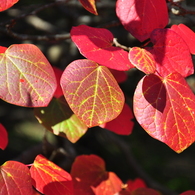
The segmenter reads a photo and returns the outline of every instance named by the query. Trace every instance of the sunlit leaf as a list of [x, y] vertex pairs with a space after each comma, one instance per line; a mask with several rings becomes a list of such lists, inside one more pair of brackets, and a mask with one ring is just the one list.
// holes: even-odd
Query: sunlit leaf
[[76, 44], [82, 55], [89, 59], [109, 68], [124, 71], [128, 70], [133, 67], [131, 63], [129, 62], [128, 57], [128, 52], [118, 47], [116, 47], [112, 46], [113, 42], [113, 38], [114, 38], [111, 32], [106, 29], [100, 28], [95, 28], [84, 25], [79, 25], [81, 26], [73, 27], [71, 30], [71, 37], [72, 41]]
[[10, 8], [11, 7], [19, 1], [20, 0], [1, 0], [0, 3], [0, 12]]
[[0, 53], [5, 53], [5, 52], [7, 49], [7, 47], [0, 46]]
[[125, 28], [127, 30], [135, 37], [139, 40], [143, 41], [149, 38], [152, 31], [157, 28], [164, 28], [168, 23], [168, 12], [166, 2], [165, 0], [117, 0], [116, 8], [116, 12], [118, 17]]
[[53, 70], [51, 66], [45, 57], [39, 49], [35, 45], [29, 44], [16, 44], [18, 45], [13, 45], [8, 48], [4, 53], [0, 53], [0, 62], [1, 66], [0, 73], [0, 98], [10, 103], [22, 106], [32, 107], [36, 107], [47, 106], [50, 101], [51, 100], [56, 89], [56, 81], [55, 76]]
[[156, 71], [158, 75], [163, 76], [163, 77], [168, 75], [171, 73], [176, 72], [180, 73], [183, 77], [186, 77], [194, 73], [194, 68], [191, 56], [190, 51], [187, 45], [181, 37], [171, 29], [157, 29], [152, 32], [151, 36], [151, 40], [154, 45], [153, 48], [147, 48], [147, 50], [151, 52], [154, 56], [156, 63]]
[[152, 54], [146, 50], [142, 48], [137, 47], [133, 47], [129, 52], [129, 59], [132, 64], [138, 69], [145, 73], [146, 74], [151, 74], [155, 72], [156, 68], [156, 63], [154, 59]]
[[0, 194], [3, 195], [32, 195], [34, 194], [33, 191], [31, 178], [30, 173], [28, 167], [23, 164], [19, 162], [13, 161], [6, 161], [0, 168]]
[[59, 135], [65, 137], [74, 143], [86, 132], [88, 128], [87, 127], [72, 111], [64, 98], [64, 96], [59, 97], [61, 98], [54, 98], [47, 107], [40, 108], [36, 108], [34, 109], [35, 115], [38, 119], [40, 123], [46, 127], [46, 129], [47, 129], [56, 135]]
[[79, 0], [85, 9], [90, 12], [96, 15], [98, 15], [96, 8], [95, 1], [96, 0]]
[[[106, 172], [105, 168], [105, 164], [103, 160], [99, 157], [95, 155], [81, 155], [76, 158], [72, 166], [71, 171], [71, 176], [73, 177], [74, 187], [75, 192], [74, 190], [75, 195], [79, 194], [80, 195], [98, 195], [102, 194], [103, 195], [107, 194], [107, 192], [115, 192], [109, 194], [115, 194], [119, 189], [122, 184], [121, 180], [113, 173]], [[97, 194], [93, 192], [97, 190]]]
[[68, 65], [61, 78], [61, 85], [66, 99], [70, 107], [73, 111], [88, 127], [97, 126], [104, 123], [112, 120], [118, 116], [122, 110], [124, 103], [124, 95], [113, 76], [107, 68], [103, 66], [100, 66], [96, 63], [92, 61], [88, 60], [77, 60]]
[[7, 132], [5, 128], [1, 123], [0, 126], [0, 148], [4, 150], [6, 147], [8, 143], [8, 136]]
[[127, 135], [131, 134], [132, 130], [133, 130], [133, 126], [134, 124], [132, 120], [133, 118], [133, 114], [130, 108], [127, 104], [124, 104], [123, 110], [122, 111], [119, 115], [118, 117], [111, 121], [104, 124], [100, 125], [100, 127], [107, 129], [121, 135]]
[[134, 97], [134, 113], [138, 121], [141, 125], [146, 131], [149, 135], [165, 143], [175, 151], [179, 153], [183, 151], [193, 143], [195, 139], [195, 133], [194, 129], [195, 123], [195, 97], [185, 80], [179, 73], [173, 73], [164, 78], [161, 78], [154, 75], [145, 76], [139, 83], [136, 89]]
[[48, 160], [44, 157], [42, 155], [38, 155], [30, 169], [30, 172], [33, 179], [33, 185], [37, 190], [46, 195], [73, 195], [73, 187], [72, 178], [69, 173], [64, 170], [56, 165], [52, 162]]
[[171, 30], [172, 30], [181, 36], [188, 46], [190, 50], [191, 54], [195, 54], [195, 33], [189, 28], [185, 25], [184, 24], [181, 24], [177, 25], [173, 25], [171, 26]]

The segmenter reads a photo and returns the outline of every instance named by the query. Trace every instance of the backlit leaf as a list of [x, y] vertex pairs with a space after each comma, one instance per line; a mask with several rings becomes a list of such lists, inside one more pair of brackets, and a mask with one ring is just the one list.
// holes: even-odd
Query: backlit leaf
[[171, 29], [157, 29], [152, 32], [151, 36], [151, 40], [154, 45], [152, 49], [151, 48], [147, 48], [147, 50], [151, 52], [153, 54], [156, 61], [156, 72], [161, 76], [166, 76], [173, 72], [177, 72], [181, 74], [184, 78], [194, 73], [194, 69], [190, 51], [187, 45], [181, 37]]
[[189, 28], [185, 25], [184, 24], [181, 24], [177, 25], [173, 25], [171, 26], [171, 30], [172, 30], [181, 36], [188, 46], [190, 50], [191, 54], [195, 54], [195, 33]]
[[2, 124], [0, 124], [0, 148], [4, 150], [6, 147], [8, 143], [8, 135], [6, 130]]
[[136, 89], [134, 97], [134, 113], [138, 121], [141, 125], [146, 131], [149, 135], [165, 143], [175, 151], [179, 153], [183, 151], [193, 143], [195, 139], [195, 133], [194, 129], [195, 123], [195, 97], [184, 78], [180, 74], [176, 73], [173, 73], [164, 78], [161, 78], [157, 76], [153, 75], [145, 76], [139, 83]]
[[156, 63], [154, 59], [152, 54], [146, 50], [138, 47], [133, 47], [129, 52], [129, 59], [130, 61], [136, 68], [140, 70], [146, 74], [151, 74], [155, 72], [156, 68]]
[[72, 111], [68, 105], [63, 95], [59, 98], [54, 98], [47, 107], [40, 108], [36, 108], [34, 109], [35, 115], [38, 119], [40, 123], [46, 127], [46, 129], [47, 129], [56, 135], [62, 136], [67, 138], [70, 141], [74, 143], [86, 132], [88, 128], [87, 127]]
[[7, 47], [0, 46], [0, 53], [5, 53], [5, 52], [7, 49]]
[[122, 110], [124, 103], [124, 95], [118, 84], [106, 66], [100, 66], [95, 62], [88, 60], [77, 60], [68, 65], [61, 78], [61, 85], [66, 99], [70, 107], [77, 116], [89, 127], [97, 126], [112, 120], [118, 116]]
[[19, 162], [13, 161], [6, 161], [0, 168], [0, 194], [3, 195], [33, 195], [33, 191], [31, 178], [29, 170], [27, 166]]
[[113, 42], [113, 38], [114, 38], [111, 32], [106, 29], [100, 28], [95, 28], [84, 25], [79, 25], [81, 26], [73, 27], [71, 30], [71, 38], [78, 48], [81, 54], [87, 58], [109, 68], [124, 71], [128, 70], [133, 67], [129, 61], [128, 58], [128, 52], [127, 52], [122, 49], [121, 48], [112, 46]]
[[5, 10], [13, 6], [13, 5], [19, 1], [20, 0], [0, 0], [0, 12]]
[[72, 179], [69, 173], [64, 170], [56, 165], [52, 162], [48, 160], [44, 157], [42, 155], [38, 155], [30, 169], [30, 172], [33, 179], [33, 185], [37, 190], [46, 195], [73, 195], [73, 186]]
[[116, 8], [116, 12], [118, 17], [126, 30], [128, 31], [135, 37], [142, 42], [143, 41], [149, 38], [152, 31], [157, 28], [164, 28], [168, 23], [168, 12], [166, 2], [165, 0], [117, 0]]
[[134, 124], [132, 120], [133, 118], [133, 114], [130, 108], [127, 104], [124, 104], [123, 110], [122, 111], [119, 115], [118, 117], [111, 121], [104, 124], [100, 125], [100, 127], [107, 129], [121, 135], [127, 135], [131, 134], [132, 130], [133, 130], [133, 126]]
[[29, 44], [16, 44], [18, 45], [13, 45], [8, 48], [4, 53], [0, 53], [0, 61], [1, 65], [0, 74], [0, 96], [3, 100], [16, 105], [31, 107], [36, 107], [47, 106], [50, 101], [51, 100], [56, 89], [56, 81], [55, 76], [53, 70], [51, 66], [45, 57], [39, 49], [35, 45]]
[[96, 15], [98, 15], [96, 8], [95, 1], [96, 0], [79, 0], [85, 9], [90, 12]]
[[[95, 155], [81, 155], [76, 158], [72, 166], [71, 173], [72, 178], [73, 176], [74, 188], [74, 195], [104, 195], [108, 194], [109, 191], [110, 193], [110, 194], [114, 194], [118, 191], [119, 191], [122, 184], [121, 180], [117, 177], [114, 173], [106, 172], [105, 167], [105, 162], [99, 157]], [[96, 192], [98, 193], [94, 193], [94, 191]]]

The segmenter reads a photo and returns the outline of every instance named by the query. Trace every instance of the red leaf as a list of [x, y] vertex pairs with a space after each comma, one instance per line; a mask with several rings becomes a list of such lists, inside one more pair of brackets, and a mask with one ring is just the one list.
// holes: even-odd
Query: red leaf
[[0, 46], [0, 53], [5, 53], [5, 52], [7, 49], [7, 47]]
[[180, 73], [183, 77], [186, 77], [194, 73], [194, 69], [192, 60], [190, 52], [188, 47], [182, 38], [176, 33], [173, 30], [169, 29], [157, 29], [152, 32], [151, 36], [151, 40], [154, 44], [153, 49], [149, 48], [146, 49], [148, 50], [153, 54], [156, 61], [156, 71], [159, 75], [164, 77], [165, 76], [169, 75], [171, 73], [176, 72]]
[[134, 179], [136, 180], [129, 180], [127, 181], [127, 185], [128, 185], [126, 189], [127, 191], [131, 192], [139, 188], [146, 188], [147, 187], [143, 180], [139, 178]]
[[125, 71], [120, 71], [113, 69], [109, 69], [110, 71], [113, 75], [118, 83], [121, 83], [126, 81], [127, 79], [127, 75]]
[[100, 127], [107, 129], [121, 135], [127, 135], [131, 134], [133, 127], [134, 123], [132, 122], [133, 116], [133, 114], [131, 110], [127, 104], [124, 104], [123, 110], [122, 111], [119, 115], [118, 117], [111, 121], [104, 124], [100, 125]]
[[34, 194], [32, 186], [32, 181], [30, 175], [30, 173], [28, 167], [23, 164], [19, 162], [13, 161], [7, 161], [1, 166], [0, 171], [0, 194], [3, 195], [13, 195], [11, 194], [18, 195], [32, 195]]
[[118, 17], [125, 28], [128, 31], [135, 37], [142, 42], [143, 41], [149, 38], [152, 31], [157, 28], [164, 28], [168, 23], [168, 12], [166, 2], [165, 0], [117, 0], [116, 8], [116, 12]]
[[147, 188], [139, 188], [135, 190], [130, 194], [133, 195], [161, 195], [161, 193], [153, 189]]
[[146, 50], [138, 47], [133, 47], [129, 52], [129, 59], [130, 61], [136, 68], [140, 70], [146, 74], [151, 74], [155, 72], [156, 68], [156, 63], [154, 59], [152, 54]]
[[61, 78], [61, 85], [66, 99], [70, 107], [73, 111], [88, 127], [97, 126], [104, 123], [112, 120], [118, 116], [122, 110], [124, 103], [124, 95], [113, 76], [107, 68], [103, 66], [100, 66], [96, 63], [92, 61], [88, 60], [77, 60], [68, 65]]
[[69, 195], [73, 195], [73, 186], [72, 179], [69, 173], [68, 173], [64, 170], [56, 165], [52, 162], [48, 160], [44, 157], [42, 155], [38, 155], [30, 169], [30, 171], [33, 181], [33, 186], [39, 191], [44, 194], [49, 195], [57, 195], [55, 194], [61, 195], [65, 195], [63, 194]]
[[0, 3], [0, 12], [5, 10], [11, 7], [19, 1], [20, 0], [1, 0]]
[[185, 25], [184, 24], [181, 24], [177, 25], [173, 25], [171, 26], [171, 30], [172, 30], [181, 36], [188, 46], [190, 50], [191, 54], [195, 54], [195, 33], [189, 28]]
[[93, 187], [92, 185], [93, 192], [94, 190], [95, 195], [112, 195], [116, 194], [120, 191], [122, 186], [122, 182], [115, 173], [111, 172], [108, 172], [108, 179], [104, 181], [102, 181], [97, 187]]
[[59, 98], [63, 95], [63, 93], [62, 89], [60, 85], [60, 82], [61, 76], [63, 72], [62, 70], [56, 67], [53, 67], [54, 72], [56, 77], [57, 82], [57, 86], [56, 90], [54, 94], [54, 97]]
[[59, 99], [53, 98], [53, 99], [47, 107], [40, 108], [36, 108], [34, 109], [35, 115], [41, 124], [47, 128], [45, 129], [47, 129], [56, 135], [62, 136], [67, 138], [67, 139], [73, 143], [75, 143], [81, 136], [85, 134], [88, 128], [87, 127], [83, 122], [78, 119], [78, 118], [72, 111], [68, 105], [64, 97], [65, 96], [61, 96]]
[[6, 147], [8, 143], [8, 135], [6, 130], [2, 124], [0, 124], [0, 148], [4, 150]]
[[84, 25], [79, 25], [81, 26], [73, 27], [71, 30], [71, 37], [72, 41], [76, 44], [82, 55], [89, 59], [109, 68], [124, 71], [128, 70], [133, 67], [129, 61], [128, 58], [128, 52], [127, 52], [122, 49], [121, 48], [112, 46], [113, 42], [113, 36], [111, 32], [106, 29], [100, 28], [95, 28]]
[[[102, 193], [104, 195], [108, 193], [106, 192], [115, 192], [115, 193], [109, 193], [111, 194], [115, 194], [118, 190], [119, 188], [122, 184], [121, 180], [113, 173], [110, 173], [106, 172], [105, 168], [105, 164], [103, 160], [99, 157], [95, 155], [81, 155], [76, 158], [72, 166], [71, 173], [71, 174], [73, 178], [74, 188], [75, 192], [74, 190], [75, 195], [98, 195]], [[92, 191], [96, 191], [97, 189], [97, 194]], [[101, 187], [103, 188], [101, 191]]]
[[134, 113], [138, 121], [141, 125], [146, 131], [149, 135], [165, 143], [175, 151], [179, 153], [183, 151], [193, 143], [195, 139], [195, 132], [193, 127], [195, 126], [195, 97], [184, 78], [178, 73], [173, 73], [164, 78], [161, 78], [154, 75], [145, 76], [139, 83], [136, 89], [134, 97]]
[[85, 9], [95, 15], [98, 15], [95, 4], [95, 0], [79, 0]]
[[16, 105], [31, 107], [36, 107], [47, 106], [50, 101], [51, 100], [56, 89], [56, 82], [55, 75], [51, 66], [45, 57], [39, 49], [35, 45], [29, 44], [19, 44], [17, 45], [13, 45], [8, 48], [5, 52], [0, 54], [0, 61], [1, 65], [0, 74], [0, 80], [1, 84], [0, 91], [0, 96], [3, 100]]
[[187, 191], [180, 194], [181, 195], [195, 195], [195, 191], [191, 190], [189, 190]]

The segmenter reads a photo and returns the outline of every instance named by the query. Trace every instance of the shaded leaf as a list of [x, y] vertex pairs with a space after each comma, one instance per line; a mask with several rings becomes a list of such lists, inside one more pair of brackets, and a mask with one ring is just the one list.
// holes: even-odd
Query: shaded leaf
[[127, 104], [124, 104], [123, 110], [122, 111], [119, 115], [118, 117], [111, 121], [104, 124], [100, 125], [100, 127], [107, 129], [121, 135], [127, 135], [131, 134], [132, 130], [133, 130], [133, 126], [134, 124], [132, 120], [133, 118], [133, 114], [130, 108]]
[[0, 168], [0, 194], [3, 195], [33, 195], [34, 193], [33, 191], [31, 178], [29, 170], [27, 166], [19, 162], [13, 161], [6, 161]]
[[50, 101], [51, 100], [56, 89], [56, 81], [55, 76], [53, 70], [51, 66], [45, 57], [39, 49], [35, 45], [29, 44], [17, 44], [9, 47], [5, 52], [0, 54], [0, 61], [1, 65], [0, 74], [0, 80], [1, 84], [0, 89], [0, 96], [3, 100], [16, 105], [23, 106], [32, 107], [36, 107], [47, 106]]
[[113, 69], [109, 69], [110, 71], [111, 72], [118, 83], [122, 83], [126, 81], [127, 79], [127, 75], [125, 71], [120, 71]]
[[146, 50], [142, 48], [137, 47], [133, 47], [129, 52], [129, 59], [132, 64], [138, 69], [146, 74], [151, 74], [155, 72], [156, 68], [156, 63], [154, 59], [152, 54]]
[[116, 12], [118, 17], [126, 30], [128, 31], [141, 42], [149, 38], [152, 31], [157, 28], [164, 28], [168, 23], [168, 12], [166, 2], [165, 0], [117, 0], [116, 8]]
[[147, 50], [151, 52], [154, 56], [156, 63], [156, 71], [158, 75], [163, 76], [163, 77], [168, 75], [171, 73], [176, 72], [180, 73], [183, 77], [186, 77], [194, 73], [194, 69], [192, 60], [189, 48], [181, 37], [171, 29], [157, 29], [152, 32], [151, 36], [151, 40], [154, 45], [153, 48], [147, 48]]
[[0, 126], [0, 148], [4, 150], [6, 147], [8, 143], [8, 136], [7, 132], [5, 128], [1, 123]]
[[57, 195], [62, 195], [66, 194], [67, 195], [73, 195], [73, 186], [72, 179], [69, 173], [64, 170], [56, 165], [52, 162], [48, 160], [44, 157], [42, 155], [38, 155], [35, 159], [35, 160], [33, 164], [30, 169], [30, 171], [33, 181], [33, 186], [39, 191], [44, 194], [49, 195], [54, 195], [59, 194]]
[[88, 60], [77, 60], [68, 65], [61, 78], [61, 85], [66, 99], [70, 107], [77, 116], [89, 127], [97, 126], [104, 123], [112, 120], [118, 116], [122, 110], [124, 103], [124, 95], [113, 76], [107, 68], [103, 66], [100, 66], [96, 63], [92, 61]]
[[176, 73], [173, 73], [164, 78], [161, 78], [157, 76], [153, 75], [145, 76], [139, 83], [136, 89], [134, 96], [134, 114], [138, 121], [141, 125], [146, 131], [149, 135], [165, 143], [175, 151], [179, 153], [183, 151], [193, 143], [195, 139], [195, 132], [193, 127], [195, 126], [195, 97], [184, 78], [180, 74]]
[[1, 0], [0, 3], [0, 12], [10, 8], [11, 7], [19, 1], [20, 0]]
[[142, 179], [138, 178], [134, 179], [136, 180], [128, 180], [127, 182], [127, 186], [126, 190], [130, 192], [131, 192], [139, 188], [146, 188], [147, 187], [145, 183]]
[[189, 190], [187, 191], [180, 194], [181, 195], [195, 195], [195, 191], [191, 190]]
[[184, 24], [181, 24], [177, 25], [173, 25], [171, 26], [171, 30], [172, 30], [181, 36], [188, 46], [190, 50], [191, 54], [195, 54], [195, 33], [189, 28], [185, 25]]
[[113, 42], [113, 38], [114, 38], [111, 32], [106, 29], [100, 28], [95, 28], [84, 25], [79, 25], [81, 26], [73, 27], [70, 32], [72, 41], [75, 43], [79, 50], [82, 55], [89, 59], [109, 68], [118, 70], [123, 71], [130, 70], [128, 69], [133, 68], [133, 67], [129, 61], [128, 58], [128, 52], [127, 52], [122, 49], [121, 48], [112, 46]]
[[41, 124], [47, 128], [45, 129], [47, 129], [56, 135], [67, 137], [71, 142], [75, 143], [87, 130], [88, 129], [86, 125], [81, 121], [78, 118], [72, 111], [68, 105], [63, 95], [59, 98], [54, 98], [47, 107], [39, 108], [35, 108], [34, 111], [35, 115]]
[[85, 9], [95, 15], [98, 15], [96, 8], [95, 1], [96, 0], [79, 0]]

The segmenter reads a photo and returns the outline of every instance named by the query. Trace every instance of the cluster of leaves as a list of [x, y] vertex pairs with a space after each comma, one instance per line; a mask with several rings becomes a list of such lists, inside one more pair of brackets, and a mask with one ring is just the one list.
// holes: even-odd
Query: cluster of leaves
[[[0, 96], [2, 100], [20, 106], [33, 107], [36, 118], [47, 129], [57, 135], [63, 136], [74, 143], [86, 132], [89, 127], [100, 126], [121, 135], [128, 135], [132, 132], [133, 126], [132, 118], [134, 114], [138, 122], [148, 134], [166, 144], [179, 154], [194, 142], [195, 138], [194, 128], [195, 124], [195, 97], [185, 80], [186, 77], [194, 73], [194, 69], [192, 61], [191, 54], [195, 54], [195, 35], [193, 31], [183, 24], [173, 26], [166, 28], [169, 19], [166, 0], [153, 0], [149, 1], [137, 0], [117, 0], [116, 9], [117, 15], [125, 29], [141, 42], [148, 40], [153, 46], [127, 48], [127, 51], [113, 44], [114, 38], [111, 32], [102, 28], [94, 28], [84, 25], [73, 27], [70, 32], [71, 38], [78, 48], [80, 52], [86, 59], [77, 60], [70, 63], [64, 71], [52, 67], [40, 50], [33, 44], [22, 44], [12, 45], [8, 48], [0, 47], [0, 60], [1, 64], [0, 75]], [[104, 161], [96, 155], [87, 156], [83, 155], [76, 158], [70, 174], [60, 168], [39, 154], [29, 170], [27, 166], [15, 161], [7, 161], [1, 166], [0, 183], [0, 194], [36, 194], [31, 185], [41, 193], [49, 195], [56, 194], [99, 194], [104, 195], [116, 194], [127, 195], [149, 194], [160, 195], [158, 191], [148, 188], [142, 180], [128, 181], [125, 185], [114, 173], [106, 171]], [[133, 102], [133, 112], [125, 102], [125, 97], [118, 83], [125, 81], [127, 77], [125, 72], [135, 67], [146, 74], [139, 82], [135, 91]], [[95, 0], [80, 0], [85, 9], [97, 15]], [[4, 150], [8, 142], [6, 129], [1, 124], [0, 129], [0, 147]], [[6, 10], [18, 1], [3, 0], [0, 11]], [[194, 190], [182, 193], [182, 195], [195, 194]]]

